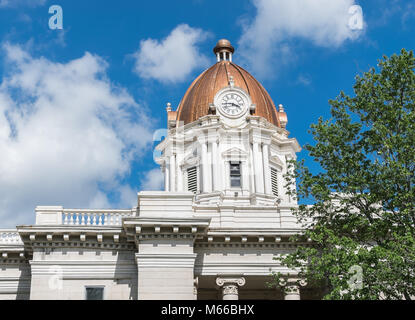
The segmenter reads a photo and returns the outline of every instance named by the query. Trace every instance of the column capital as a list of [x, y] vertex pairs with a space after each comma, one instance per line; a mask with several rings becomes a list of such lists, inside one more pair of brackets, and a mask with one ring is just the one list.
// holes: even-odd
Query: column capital
[[307, 285], [307, 281], [305, 279], [296, 277], [287, 277], [283, 278], [280, 278], [279, 282], [279, 286], [284, 287], [292, 285], [302, 286], [303, 287]]
[[225, 300], [238, 300], [239, 296], [239, 287], [241, 287], [245, 285], [246, 281], [244, 277], [236, 276], [218, 276], [216, 279], [216, 284], [220, 287], [222, 288], [222, 299]]
[[284, 278], [280, 279], [279, 284], [282, 287], [284, 295], [284, 299], [287, 300], [300, 300], [300, 286], [304, 286], [308, 284], [307, 283], [304, 279], [293, 277], [286, 277], [288, 278]]
[[236, 277], [232, 276], [230, 277], [222, 276], [218, 276], [216, 279], [216, 284], [220, 287], [222, 287], [226, 285], [235, 285], [240, 286], [240, 287], [245, 285], [246, 281], [244, 277]]

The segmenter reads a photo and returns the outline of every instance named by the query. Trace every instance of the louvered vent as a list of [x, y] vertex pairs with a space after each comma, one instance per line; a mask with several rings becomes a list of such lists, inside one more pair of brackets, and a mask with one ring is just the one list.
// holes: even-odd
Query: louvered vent
[[272, 191], [273, 195], [278, 196], [278, 174], [276, 169], [272, 168], [271, 169], [271, 177]]
[[197, 192], [197, 169], [196, 167], [192, 167], [187, 170], [187, 177], [188, 191], [190, 191], [196, 194]]

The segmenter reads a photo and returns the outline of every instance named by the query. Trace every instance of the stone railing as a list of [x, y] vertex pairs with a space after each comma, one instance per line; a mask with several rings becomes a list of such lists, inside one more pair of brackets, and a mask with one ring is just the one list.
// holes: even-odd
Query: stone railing
[[98, 210], [90, 209], [92, 210], [84, 209], [64, 209], [62, 213], [62, 221], [64, 225], [91, 226], [118, 226], [122, 224], [122, 219], [124, 218], [133, 216], [132, 210]]
[[15, 230], [8, 230], [0, 229], [0, 245], [16, 245], [23, 244], [23, 243], [18, 232]]
[[136, 215], [136, 209], [102, 209], [104, 210], [96, 209], [65, 209], [60, 206], [38, 206], [36, 209], [36, 225], [57, 225], [80, 226], [121, 226], [123, 218], [132, 217]]

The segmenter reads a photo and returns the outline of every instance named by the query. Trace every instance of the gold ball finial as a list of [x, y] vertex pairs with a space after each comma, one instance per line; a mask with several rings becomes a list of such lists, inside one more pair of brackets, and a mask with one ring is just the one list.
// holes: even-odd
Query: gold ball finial
[[229, 52], [234, 53], [234, 48], [231, 44], [229, 40], [225, 39], [220, 39], [217, 43], [213, 50], [213, 51], [215, 54], [219, 52]]

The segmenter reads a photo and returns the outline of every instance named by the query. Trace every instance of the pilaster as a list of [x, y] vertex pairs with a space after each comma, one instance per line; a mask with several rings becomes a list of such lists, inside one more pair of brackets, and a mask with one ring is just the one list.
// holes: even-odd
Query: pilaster
[[124, 220], [124, 225], [127, 235], [135, 241], [138, 251], [136, 258], [138, 277], [138, 299], [143, 300], [190, 300], [195, 299], [194, 267], [196, 258], [196, 254], [194, 251], [194, 243], [196, 238], [206, 233], [210, 220], [193, 218], [172, 219], [167, 219], [162, 217], [146, 218], [139, 217]]

